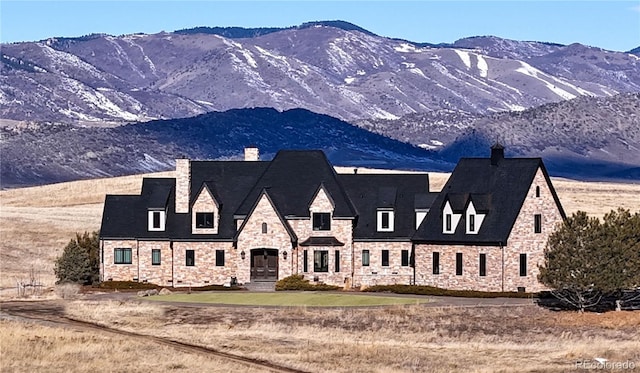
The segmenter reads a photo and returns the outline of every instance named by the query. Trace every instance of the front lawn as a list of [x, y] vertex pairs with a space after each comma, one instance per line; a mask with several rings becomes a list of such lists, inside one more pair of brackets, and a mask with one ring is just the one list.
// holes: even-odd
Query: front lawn
[[175, 294], [148, 297], [149, 300], [160, 301], [219, 304], [230, 305], [275, 306], [307, 306], [330, 307], [373, 306], [427, 303], [428, 298], [377, 296], [369, 295], [304, 292], [289, 292], [251, 293], [209, 292], [207, 293]]

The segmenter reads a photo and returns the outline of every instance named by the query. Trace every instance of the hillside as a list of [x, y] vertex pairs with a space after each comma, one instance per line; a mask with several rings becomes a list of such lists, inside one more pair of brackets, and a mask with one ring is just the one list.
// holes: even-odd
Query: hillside
[[624, 92], [640, 92], [640, 59], [635, 55], [576, 44], [568, 45], [508, 40], [495, 37], [478, 37], [463, 39], [451, 44], [418, 43], [379, 36], [345, 21], [310, 22], [297, 27], [252, 29], [203, 27], [167, 33], [116, 36], [96, 34], [75, 38], [52, 38], [36, 42], [3, 44], [0, 63], [0, 118], [22, 121], [49, 121], [95, 125], [187, 117], [211, 111], [223, 111], [235, 108], [272, 107], [281, 110], [301, 108], [347, 120], [378, 118], [394, 119], [408, 114], [444, 110], [461, 111], [477, 114], [524, 109], [583, 96], [608, 96]]

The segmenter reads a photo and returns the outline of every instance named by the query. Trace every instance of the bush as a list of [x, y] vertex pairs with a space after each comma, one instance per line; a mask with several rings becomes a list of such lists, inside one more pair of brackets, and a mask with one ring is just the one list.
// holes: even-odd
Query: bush
[[496, 298], [500, 297], [513, 298], [531, 298], [535, 294], [522, 292], [488, 292], [468, 290], [458, 290], [444, 289], [430, 286], [402, 285], [397, 284], [393, 285], [377, 285], [369, 287], [363, 290], [365, 292], [387, 292], [401, 294], [429, 295], [434, 296], [447, 296], [458, 297], [481, 298]]
[[65, 299], [72, 299], [76, 298], [80, 291], [80, 285], [76, 283], [62, 283], [64, 284], [59, 284], [55, 286], [55, 292], [60, 298]]
[[98, 288], [104, 289], [117, 290], [144, 290], [155, 289], [159, 290], [161, 287], [157, 285], [152, 283], [148, 283], [133, 281], [107, 281], [99, 283]]
[[314, 291], [326, 291], [337, 290], [341, 289], [340, 287], [319, 283], [321, 284], [313, 284], [308, 281], [310, 280], [305, 280], [303, 275], [291, 275], [276, 282], [275, 291], [291, 290]]
[[55, 262], [54, 273], [58, 279], [57, 283], [69, 283], [90, 284], [97, 283], [99, 279], [99, 237], [98, 232], [94, 232], [90, 235], [87, 231], [83, 234], [76, 233], [76, 237], [67, 244], [61, 256], [57, 258]]

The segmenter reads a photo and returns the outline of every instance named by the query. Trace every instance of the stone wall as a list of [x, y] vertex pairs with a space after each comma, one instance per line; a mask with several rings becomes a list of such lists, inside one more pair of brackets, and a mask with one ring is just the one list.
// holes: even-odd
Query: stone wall
[[176, 159], [176, 172], [175, 205], [175, 213], [189, 213], [190, 194], [191, 180], [190, 159]]
[[[192, 234], [218, 234], [219, 220], [219, 211], [218, 206], [212, 195], [209, 192], [207, 188], [203, 188], [192, 206]], [[212, 228], [197, 228], [196, 221], [196, 213], [201, 212], [213, 213], [214, 219]]]
[[[357, 241], [353, 243], [354, 249], [354, 268], [353, 287], [364, 286], [402, 284], [411, 284], [413, 277], [413, 269], [410, 265], [402, 266], [402, 250], [408, 250], [409, 260], [411, 255], [412, 242], [367, 242]], [[382, 266], [382, 250], [389, 250], [389, 266]], [[369, 250], [369, 266], [363, 266], [362, 257], [363, 250]]]
[[[173, 259], [172, 252], [169, 241], [138, 241], [138, 250], [140, 263], [139, 268], [139, 282], [147, 282], [163, 286], [173, 286], [172, 271]], [[160, 265], [152, 265], [152, 249], [160, 249]]]
[[[139, 271], [138, 266], [138, 246], [136, 240], [101, 240], [101, 251], [102, 249], [100, 272], [100, 277], [102, 281], [138, 281], [138, 275]], [[114, 253], [116, 248], [130, 248], [132, 253], [132, 264], [114, 264]]]
[[[236, 276], [238, 264], [241, 260], [238, 252], [233, 246], [231, 242], [173, 242], [174, 266], [174, 273], [173, 286], [178, 287], [195, 286], [204, 286], [216, 284], [220, 285], [225, 284], [230, 282], [231, 278]], [[186, 250], [194, 250], [195, 258], [195, 262], [193, 266], [186, 266]], [[224, 250], [225, 254], [224, 266], [216, 266], [216, 250]]]

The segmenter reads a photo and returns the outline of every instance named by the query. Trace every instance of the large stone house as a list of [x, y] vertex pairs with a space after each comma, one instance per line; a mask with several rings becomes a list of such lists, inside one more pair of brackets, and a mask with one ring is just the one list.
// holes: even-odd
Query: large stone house
[[379, 284], [425, 284], [457, 289], [526, 291], [542, 289], [535, 276], [546, 239], [564, 214], [541, 159], [505, 159], [502, 147], [493, 147], [491, 159], [462, 159], [441, 193], [430, 193], [428, 174], [338, 174], [321, 151], [280, 150], [271, 161], [259, 161], [257, 148], [245, 148], [245, 161], [204, 161], [176, 160], [176, 178], [144, 178], [140, 195], [108, 195], [105, 201], [100, 240], [100, 280], [138, 281], [173, 287], [272, 281], [294, 274], [303, 274], [308, 280], [348, 287]]

